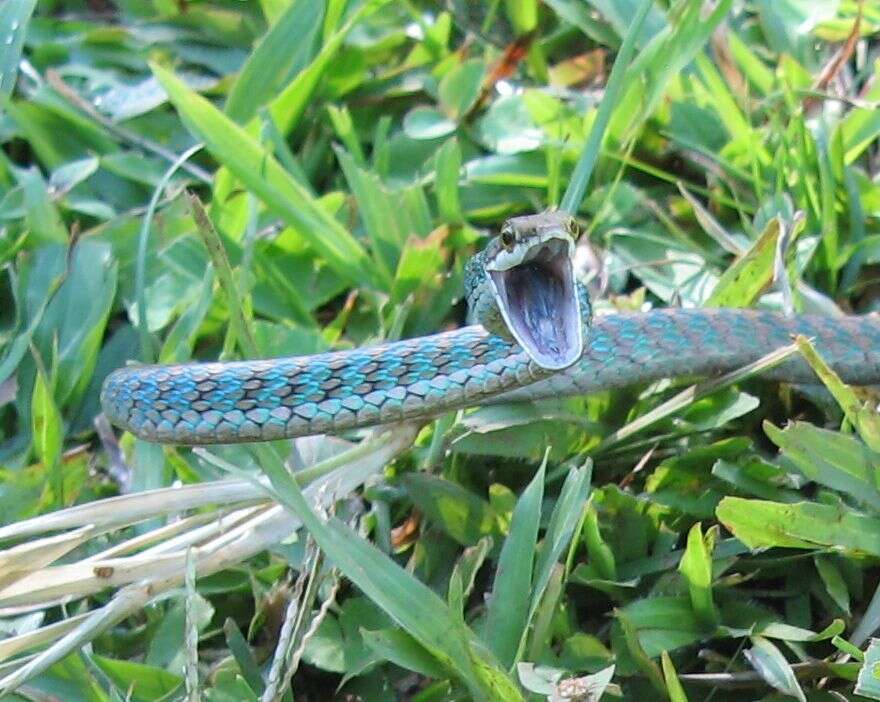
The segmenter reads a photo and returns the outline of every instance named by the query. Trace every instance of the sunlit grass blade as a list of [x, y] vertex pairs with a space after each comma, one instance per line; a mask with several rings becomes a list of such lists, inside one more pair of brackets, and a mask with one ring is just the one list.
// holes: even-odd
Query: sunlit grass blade
[[296, 127], [324, 73], [343, 45], [344, 40], [356, 24], [386, 5], [390, 0], [368, 0], [357, 7], [340, 27], [327, 38], [320, 50], [308, 66], [299, 72], [296, 76], [269, 105], [269, 111], [282, 134], [287, 134]]
[[189, 193], [190, 205], [196, 225], [208, 251], [221, 286], [225, 293], [230, 315], [230, 327], [241, 351], [251, 357], [257, 356], [258, 352], [250, 319], [245, 310], [245, 301], [242, 297], [227, 255], [220, 238], [200, 200], [196, 195]]
[[[300, 0], [290, 3], [285, 11], [262, 38], [256, 48], [249, 55], [236, 80], [230, 89], [225, 108], [228, 117], [243, 125], [256, 114], [257, 110], [281, 90], [288, 75], [299, 64], [307, 64], [310, 59], [317, 32], [320, 26], [325, 3], [320, 0]], [[296, 42], [291, 42], [291, 37], [296, 37]]]
[[193, 91], [171, 72], [155, 64], [153, 70], [180, 114], [192, 131], [204, 141], [208, 150], [253, 192], [274, 212], [298, 231], [327, 262], [340, 277], [354, 284], [382, 289], [388, 281], [379, 274], [363, 248], [341, 224], [334, 218], [244, 129], [238, 126], [204, 98]]
[[642, 0], [624, 39], [618, 53], [605, 88], [604, 96], [593, 123], [589, 136], [573, 172], [560, 204], [560, 209], [576, 215], [583, 199], [591, 175], [600, 154], [604, 137], [613, 112], [617, 105], [624, 87], [624, 78], [633, 56], [640, 31], [645, 18], [653, 5], [653, 0]]
[[706, 626], [711, 628], [717, 623], [719, 618], [712, 594], [712, 554], [716, 537], [715, 531], [709, 530], [704, 537], [701, 524], [697, 523], [691, 529], [688, 535], [686, 550], [679, 565], [679, 570], [688, 582], [692, 606], [696, 615]]

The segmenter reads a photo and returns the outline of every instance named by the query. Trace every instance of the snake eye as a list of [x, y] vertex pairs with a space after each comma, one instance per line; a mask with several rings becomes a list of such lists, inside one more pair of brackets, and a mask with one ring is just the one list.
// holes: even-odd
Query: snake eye
[[571, 236], [576, 239], [580, 236], [581, 232], [580, 226], [578, 225], [577, 220], [573, 217], [571, 217], [568, 222], [568, 231]]
[[507, 249], [511, 249], [515, 242], [515, 236], [513, 232], [510, 228], [505, 228], [501, 229], [500, 236], [502, 245]]

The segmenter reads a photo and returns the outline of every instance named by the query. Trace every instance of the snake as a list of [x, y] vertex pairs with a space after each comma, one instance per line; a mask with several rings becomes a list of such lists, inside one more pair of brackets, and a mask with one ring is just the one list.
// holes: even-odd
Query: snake
[[[409, 420], [427, 420], [448, 412], [491, 403], [561, 398], [679, 377], [710, 377], [742, 368], [791, 343], [794, 335], [805, 335], [844, 382], [860, 385], [880, 383], [880, 319], [871, 315], [854, 316], [788, 315], [761, 309], [719, 308], [660, 308], [647, 311], [593, 315], [589, 295], [574, 270], [576, 224], [571, 216], [559, 210], [510, 218], [486, 246], [467, 261], [464, 278], [468, 309], [468, 324], [452, 331], [353, 349], [282, 358], [169, 365], [128, 365], [107, 375], [100, 394], [104, 413], [115, 425], [147, 441], [188, 445], [266, 441], [330, 433]], [[763, 374], [772, 380], [812, 385], [819, 380], [801, 355], [792, 355]]]

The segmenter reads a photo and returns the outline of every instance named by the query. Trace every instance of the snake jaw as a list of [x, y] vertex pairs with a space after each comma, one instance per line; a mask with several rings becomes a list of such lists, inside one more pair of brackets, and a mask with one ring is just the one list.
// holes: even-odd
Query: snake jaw
[[583, 332], [579, 297], [576, 290], [572, 258], [574, 245], [570, 236], [551, 230], [532, 238], [528, 245], [496, 256], [486, 267], [504, 321], [510, 333], [529, 356], [540, 366], [549, 370], [561, 370], [577, 362], [583, 352]]

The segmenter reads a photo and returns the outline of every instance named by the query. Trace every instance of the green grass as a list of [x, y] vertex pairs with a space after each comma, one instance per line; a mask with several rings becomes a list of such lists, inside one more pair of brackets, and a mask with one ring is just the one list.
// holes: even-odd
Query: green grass
[[[417, 0], [118, 0], [113, 2], [5, 0], [0, 10], [0, 699], [141, 700], [539, 700], [581, 687], [606, 700], [784, 700], [880, 699], [875, 631], [880, 625], [880, 421], [869, 396], [838, 381], [803, 338], [784, 352], [807, 356], [830, 392], [765, 383], [750, 368], [696, 387], [684, 380], [526, 406], [491, 407], [345, 438], [194, 450], [153, 446], [95, 423], [101, 380], [123, 364], [304, 354], [426, 334], [461, 324], [463, 264], [507, 216], [558, 206], [576, 213], [592, 253], [581, 272], [602, 312], [674, 305], [869, 312], [876, 308], [880, 191], [875, 174], [880, 124], [875, 64], [880, 7], [876, 2], [569, 0], [430, 3]], [[498, 65], [515, 39], [523, 55], [502, 77]]]

